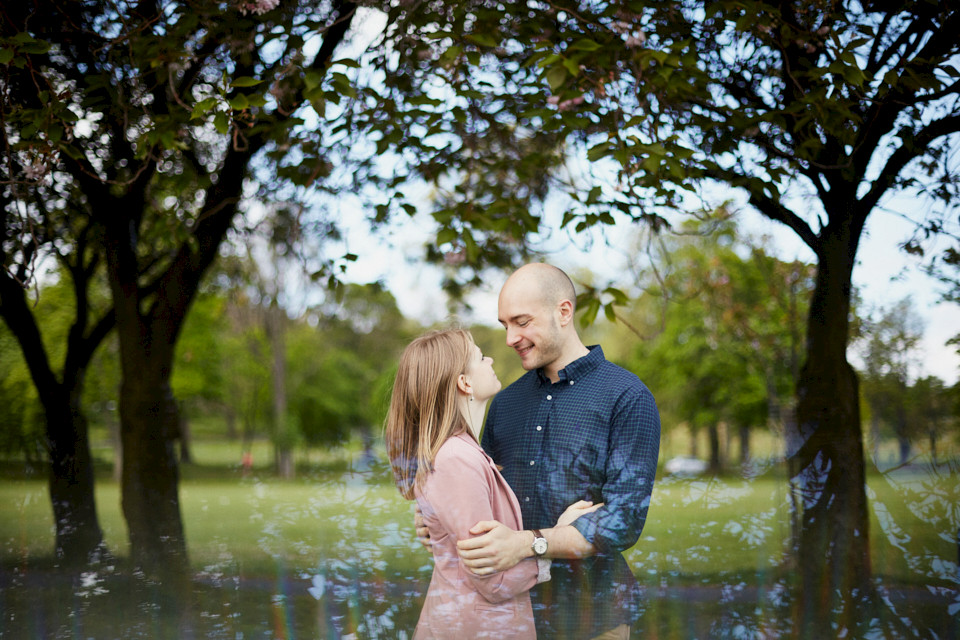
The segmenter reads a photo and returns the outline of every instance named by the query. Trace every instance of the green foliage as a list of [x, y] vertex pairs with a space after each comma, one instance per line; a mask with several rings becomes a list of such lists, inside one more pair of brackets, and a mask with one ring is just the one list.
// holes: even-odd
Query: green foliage
[[42, 449], [44, 426], [43, 412], [40, 408], [36, 393], [18, 345], [5, 325], [0, 322], [0, 408], [0, 452], [7, 454], [22, 455], [27, 459], [38, 462]]
[[[245, 440], [272, 434], [275, 444], [287, 447], [328, 447], [343, 444], [359, 430], [369, 430], [382, 423], [392, 378], [392, 368], [407, 337], [407, 321], [402, 317], [391, 294], [377, 284], [344, 284], [338, 297], [331, 292], [328, 301], [285, 323], [285, 355], [287, 415], [275, 434], [272, 427], [273, 386], [272, 347], [265, 331], [268, 309], [248, 295], [252, 283], [241, 278], [224, 287], [225, 271], [218, 271], [213, 279], [221, 285], [209, 287], [199, 298], [180, 338], [173, 380], [174, 392], [191, 418], [213, 417], [241, 423]], [[226, 266], [237, 267], [238, 263], [231, 259]]]
[[[780, 424], [794, 394], [800, 346], [806, 315], [806, 304], [813, 286], [813, 270], [808, 264], [783, 262], [768, 255], [762, 246], [741, 240], [734, 223], [722, 210], [706, 222], [686, 225], [683, 235], [661, 237], [662, 253], [656, 259], [662, 263], [657, 282], [633, 284], [643, 290], [632, 307], [618, 311], [631, 326], [644, 328], [646, 339], [638, 341], [626, 364], [655, 392], [665, 432], [684, 424], [693, 430], [725, 423], [732, 428], [764, 428]], [[621, 302], [613, 295], [605, 308]], [[591, 299], [599, 307], [601, 298]]]
[[[507, 171], [523, 162], [477, 140], [510, 136], [507, 147], [527, 153], [541, 172], [551, 175], [550, 186], [567, 194], [562, 226], [576, 231], [624, 220], [646, 222], [661, 229], [671, 209], [688, 209], [709, 185], [737, 188], [761, 214], [788, 226], [819, 255], [824, 240], [851, 218], [858, 225], [882, 199], [904, 190], [920, 192], [943, 205], [913, 219], [933, 236], [949, 226], [958, 186], [954, 149], [960, 124], [956, 31], [960, 24], [956, 9], [945, 3], [784, 5], [765, 1], [704, 3], [695, 1], [657, 0], [648, 3], [507, 1], [494, 4], [478, 1], [448, 4], [397, 3], [389, 10], [393, 34], [400, 44], [395, 58], [384, 61], [395, 125], [425, 139], [415, 150], [424, 178], [435, 183], [469, 183], [472, 168], [480, 165]], [[491, 227], [488, 220], [462, 215], [457, 237], [467, 238]], [[543, 140], [572, 160], [565, 170], [528, 145]]]

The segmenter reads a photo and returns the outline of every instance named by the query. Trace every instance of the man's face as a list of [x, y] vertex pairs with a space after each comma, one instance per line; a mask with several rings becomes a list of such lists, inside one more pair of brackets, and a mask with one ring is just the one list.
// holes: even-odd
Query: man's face
[[553, 309], [541, 301], [537, 291], [530, 291], [529, 288], [508, 283], [501, 292], [498, 305], [499, 319], [506, 330], [506, 344], [516, 351], [525, 370], [531, 370], [547, 366], [556, 361], [562, 353], [560, 328]]

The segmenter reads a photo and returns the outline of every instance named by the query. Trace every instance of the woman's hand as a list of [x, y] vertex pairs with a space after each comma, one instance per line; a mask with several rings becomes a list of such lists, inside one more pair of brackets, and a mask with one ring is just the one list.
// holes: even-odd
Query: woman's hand
[[569, 506], [561, 515], [557, 521], [556, 527], [570, 524], [582, 515], [593, 512], [602, 507], [604, 503], [599, 503], [595, 504], [591, 501], [581, 500]]
[[422, 512], [418, 504], [415, 511], [414, 523], [417, 539], [426, 550], [431, 550], [432, 545], [429, 530], [424, 521]]

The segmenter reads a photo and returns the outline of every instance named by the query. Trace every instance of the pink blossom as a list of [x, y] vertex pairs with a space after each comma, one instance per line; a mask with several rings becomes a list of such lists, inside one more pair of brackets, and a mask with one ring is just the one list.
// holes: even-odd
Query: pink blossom
[[253, 13], [259, 15], [261, 15], [277, 7], [279, 3], [279, 0], [240, 0], [237, 4], [237, 8], [242, 14]]

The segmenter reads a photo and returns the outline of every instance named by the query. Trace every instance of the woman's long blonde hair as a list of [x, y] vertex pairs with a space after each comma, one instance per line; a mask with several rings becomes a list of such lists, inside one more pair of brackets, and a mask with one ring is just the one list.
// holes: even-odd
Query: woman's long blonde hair
[[450, 437], [469, 430], [458, 404], [458, 377], [466, 371], [474, 342], [470, 333], [460, 329], [433, 330], [419, 337], [408, 345], [401, 355], [388, 412], [385, 433], [386, 446], [397, 487], [405, 499], [414, 499], [415, 488], [422, 485], [442, 444]]

